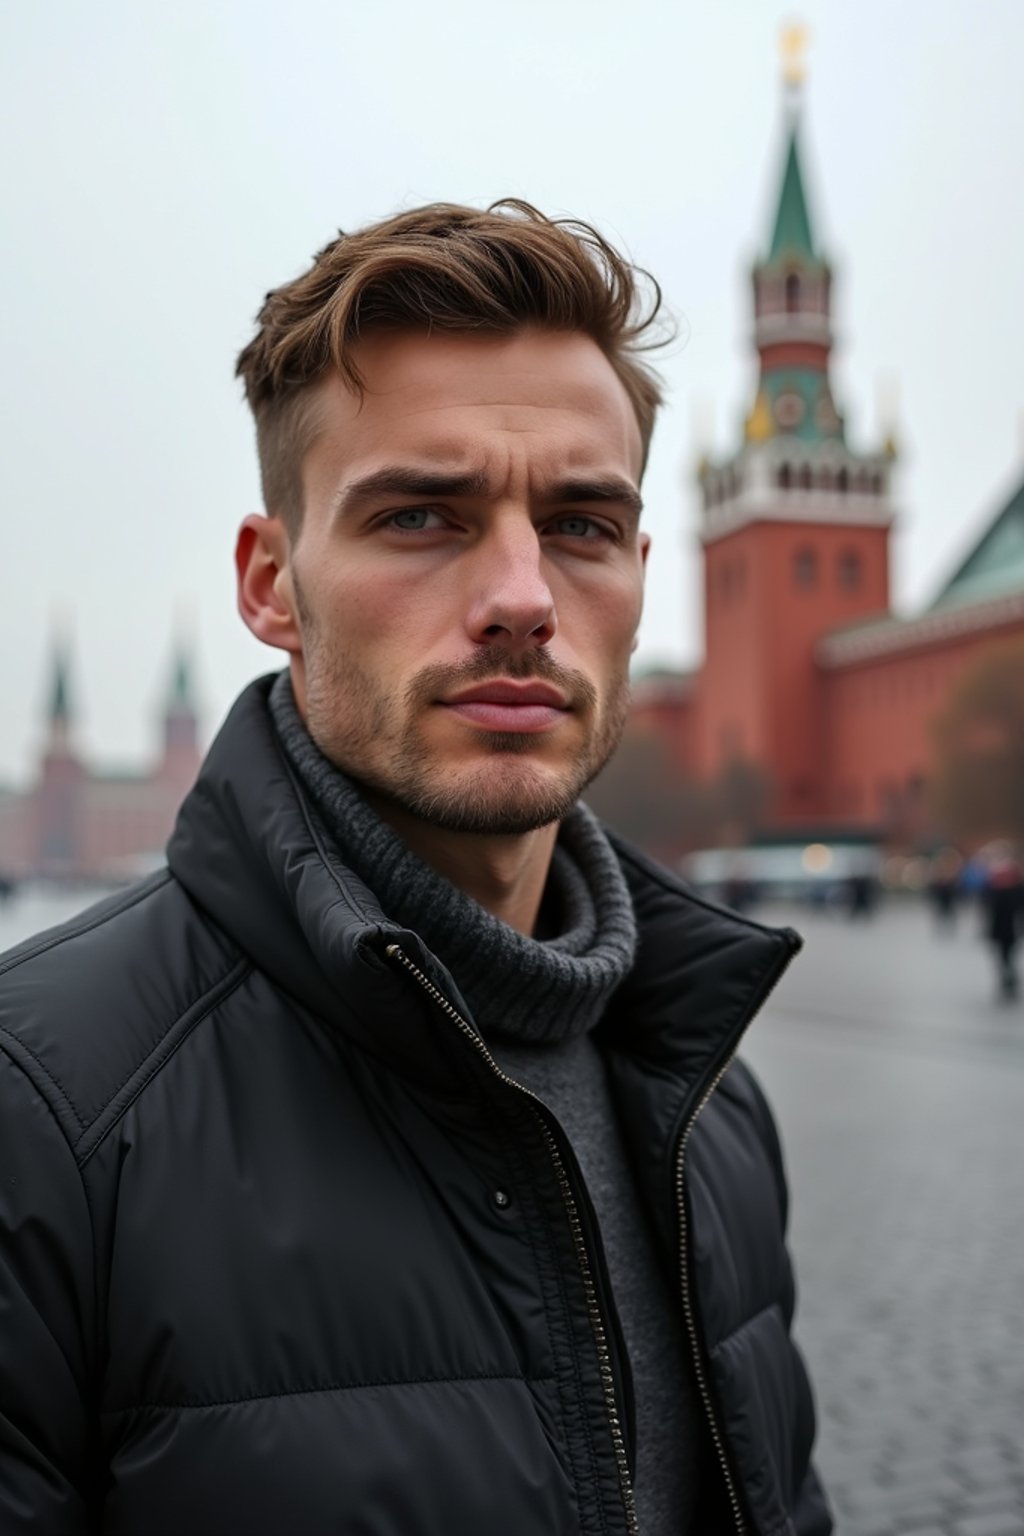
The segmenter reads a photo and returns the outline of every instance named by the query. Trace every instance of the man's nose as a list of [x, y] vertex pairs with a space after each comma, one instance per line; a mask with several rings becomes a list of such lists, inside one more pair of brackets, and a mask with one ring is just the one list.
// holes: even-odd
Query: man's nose
[[473, 565], [471, 600], [466, 622], [471, 638], [478, 643], [490, 643], [524, 649], [538, 648], [552, 640], [557, 628], [554, 599], [544, 568], [540, 536], [530, 520], [516, 520], [493, 532], [482, 542]]

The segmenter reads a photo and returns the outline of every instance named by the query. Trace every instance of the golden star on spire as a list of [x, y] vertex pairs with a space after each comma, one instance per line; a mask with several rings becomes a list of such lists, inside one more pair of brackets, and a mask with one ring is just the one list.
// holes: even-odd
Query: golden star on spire
[[783, 62], [783, 78], [788, 87], [797, 88], [803, 81], [806, 74], [805, 56], [810, 34], [807, 26], [800, 22], [795, 21], [785, 25], [781, 30], [779, 44]]

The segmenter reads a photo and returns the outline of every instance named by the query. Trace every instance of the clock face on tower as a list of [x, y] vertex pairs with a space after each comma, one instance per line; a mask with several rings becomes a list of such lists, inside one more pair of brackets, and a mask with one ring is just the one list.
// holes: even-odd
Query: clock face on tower
[[806, 408], [802, 397], [794, 391], [790, 390], [780, 394], [775, 401], [774, 412], [777, 423], [781, 428], [789, 430], [798, 426], [804, 417]]

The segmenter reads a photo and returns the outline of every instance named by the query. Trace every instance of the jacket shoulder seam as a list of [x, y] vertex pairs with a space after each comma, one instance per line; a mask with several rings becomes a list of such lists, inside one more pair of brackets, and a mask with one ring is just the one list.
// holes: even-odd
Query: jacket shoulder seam
[[92, 1119], [84, 1126], [75, 1150], [83, 1167], [120, 1117], [194, 1030], [253, 970], [251, 960], [243, 956], [181, 1014], [171, 1022], [140, 1062], [136, 1062], [122, 1081], [116, 1085]]
[[[51, 1095], [57, 1099], [60, 1105], [73, 1120], [76, 1134], [80, 1134], [85, 1124], [64, 1086], [33, 1049], [4, 1026], [0, 1025], [0, 1035], [3, 1039], [4, 1047], [9, 1058], [40, 1092], [50, 1111], [61, 1126], [63, 1136], [73, 1145], [73, 1141], [51, 1101]], [[36, 1081], [35, 1074], [26, 1067], [25, 1060], [27, 1056], [43, 1079], [42, 1083]]]
[[[55, 1125], [59, 1139], [75, 1171], [88, 1217], [93, 1266], [93, 1284], [96, 1288], [96, 1223], [90, 1191], [75, 1153], [74, 1141], [55, 1106], [22, 1059], [22, 1042], [8, 1035], [8, 1043], [6, 1049], [0, 1041], [0, 1050], [4, 1050], [12, 1068], [37, 1090], [46, 1113]], [[93, 1358], [99, 1359], [98, 1331], [99, 1324], [97, 1319], [93, 1342], [95, 1353]], [[47, 1080], [51, 1080], [42, 1063], [28, 1052]], [[68, 1108], [74, 1116], [73, 1107], [68, 1103]]]
[[132, 907], [147, 899], [158, 890], [172, 881], [170, 870], [162, 869], [129, 891], [124, 898], [101, 914], [75, 924], [61, 924], [56, 932], [48, 932], [42, 940], [27, 951], [18, 946], [7, 959], [0, 963], [0, 976], [64, 943], [100, 928]]
[[[37, 1055], [20, 1040], [0, 1025], [0, 1050], [7, 1058], [14, 1070], [38, 1092], [48, 1114], [56, 1125], [69, 1152], [73, 1158], [76, 1138], [80, 1131], [82, 1122], [68, 1096]], [[71, 1133], [61, 1113], [63, 1108], [74, 1121], [74, 1134]], [[54, 1103], [48, 1089], [54, 1090], [58, 1103]], [[35, 1068], [44, 1080], [39, 1082]]]

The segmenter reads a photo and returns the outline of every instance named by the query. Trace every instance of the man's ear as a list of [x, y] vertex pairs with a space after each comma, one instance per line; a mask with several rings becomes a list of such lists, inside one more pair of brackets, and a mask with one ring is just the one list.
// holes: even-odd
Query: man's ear
[[238, 610], [246, 626], [263, 643], [301, 656], [302, 644], [290, 564], [291, 553], [288, 534], [280, 519], [251, 514], [244, 519], [239, 531], [235, 553]]

